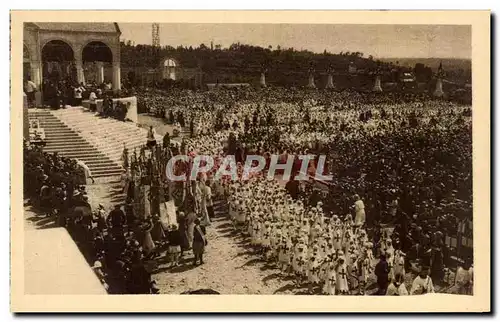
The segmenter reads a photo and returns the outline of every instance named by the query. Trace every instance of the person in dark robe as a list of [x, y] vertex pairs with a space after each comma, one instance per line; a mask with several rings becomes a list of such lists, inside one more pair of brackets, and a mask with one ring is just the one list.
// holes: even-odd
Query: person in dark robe
[[444, 274], [444, 258], [443, 253], [441, 247], [433, 247], [431, 251], [430, 270], [430, 275], [433, 280], [437, 283], [439, 283], [443, 280]]
[[157, 243], [162, 242], [165, 238], [165, 234], [159, 215], [154, 215], [152, 219], [153, 223], [153, 227], [151, 231], [151, 236], [154, 242]]
[[180, 243], [181, 249], [181, 253], [180, 257], [184, 256], [183, 255], [183, 252], [189, 250], [189, 241], [187, 231], [187, 219], [184, 213], [185, 212], [179, 212], [177, 216], [178, 228], [181, 240], [181, 245]]
[[179, 265], [179, 262], [182, 249], [181, 247], [182, 241], [182, 237], [177, 225], [173, 224], [170, 226], [166, 236], [167, 236], [168, 246], [168, 252], [170, 259], [171, 267], [175, 267]]
[[126, 203], [124, 208], [126, 219], [127, 225], [131, 227], [133, 227], [135, 224], [137, 218], [136, 218], [133, 205], [133, 201], [131, 198], [127, 198]]
[[193, 119], [190, 120], [189, 129], [190, 133], [190, 137], [193, 137], [194, 133], [194, 123]]
[[131, 294], [150, 294], [151, 290], [151, 274], [147, 271], [145, 266], [143, 262], [139, 259], [135, 259], [131, 266], [129, 282], [129, 290]]
[[375, 267], [375, 274], [377, 277], [378, 292], [376, 293], [379, 295], [385, 295], [387, 290], [387, 288], [389, 281], [389, 273], [390, 271], [388, 261], [387, 263], [385, 254], [380, 255], [380, 260]]
[[126, 218], [125, 213], [121, 210], [120, 205], [115, 205], [115, 209], [113, 209], [110, 213], [108, 217], [108, 220], [112, 227], [113, 231], [118, 231], [122, 229], [124, 224], [126, 224]]
[[207, 243], [206, 236], [206, 231], [205, 227], [200, 225], [200, 221], [201, 220], [197, 219], [194, 221], [195, 227], [194, 225], [193, 245], [194, 261], [193, 265], [198, 265], [198, 260], [200, 264], [200, 265], [204, 263], [203, 260], [203, 255], [205, 247]]
[[169, 114], [168, 120], [169, 124], [171, 124], [175, 123], [175, 117], [172, 109], [171, 111], [170, 109]]
[[299, 181], [295, 180], [290, 180], [286, 183], [285, 187], [288, 192], [292, 197], [293, 199], [297, 200], [297, 199], [299, 196], [300, 191], [299, 188]]
[[167, 132], [163, 138], [163, 148], [169, 148], [170, 146], [170, 134]]

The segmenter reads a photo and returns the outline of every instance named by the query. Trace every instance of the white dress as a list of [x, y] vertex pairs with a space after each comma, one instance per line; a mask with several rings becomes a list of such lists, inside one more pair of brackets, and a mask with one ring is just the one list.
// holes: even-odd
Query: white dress
[[364, 204], [362, 200], [358, 200], [354, 203], [355, 209], [355, 214], [356, 212], [355, 221], [356, 226], [360, 226], [364, 225], [366, 219], [365, 210]]
[[308, 266], [307, 275], [309, 283], [319, 283], [319, 277], [320, 263], [318, 259], [316, 258], [313, 260], [309, 260], [308, 262]]
[[323, 289], [323, 293], [326, 294], [331, 295], [335, 295], [336, 293], [336, 275], [337, 275], [334, 267], [331, 263], [327, 270], [324, 284]]
[[[293, 270], [298, 274], [300, 275], [304, 274], [304, 271], [307, 252], [307, 246], [303, 244], [297, 244], [295, 247], [292, 263]], [[299, 251], [299, 247], [302, 247], [302, 251]]]
[[336, 277], [337, 283], [336, 287], [339, 294], [348, 294], [349, 290], [348, 282], [347, 278], [348, 274], [347, 265], [345, 264], [340, 264], [342, 265], [338, 265], [336, 272]]

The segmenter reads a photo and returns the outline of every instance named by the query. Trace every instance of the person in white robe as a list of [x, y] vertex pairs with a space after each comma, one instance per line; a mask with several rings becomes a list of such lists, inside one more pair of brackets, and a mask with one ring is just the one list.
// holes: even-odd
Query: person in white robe
[[394, 263], [394, 270], [393, 268], [394, 274], [396, 277], [398, 275], [405, 276], [406, 272], [405, 271], [405, 256], [407, 255], [400, 250], [396, 250], [395, 254]]
[[343, 254], [339, 257], [336, 269], [336, 279], [337, 281], [336, 286], [336, 290], [338, 294], [345, 295], [349, 294], [348, 275], [348, 271], [344, 255]]
[[336, 293], [337, 285], [337, 280], [336, 263], [331, 259], [329, 259], [326, 263], [327, 265], [326, 270], [326, 274], [323, 287], [322, 292], [327, 295], [335, 295]]
[[466, 264], [459, 266], [456, 273], [455, 278], [455, 284], [453, 288], [454, 293], [466, 295], [473, 295], [473, 270], [472, 266], [468, 267], [469, 265], [467, 262]]
[[270, 247], [270, 252], [269, 256], [270, 258], [276, 260], [274, 261], [279, 261], [279, 248], [282, 238], [282, 232], [280, 228], [277, 223], [273, 223], [272, 226], [271, 232]]
[[355, 225], [358, 227], [362, 227], [366, 221], [365, 208], [364, 204], [360, 197], [356, 194], [354, 197], [355, 201], [353, 206], [355, 213]]
[[404, 283], [404, 279], [403, 275], [396, 275], [394, 279], [391, 280], [391, 282], [388, 287], [386, 293], [386, 295], [391, 296], [403, 296], [408, 295], [408, 292], [406, 287]]
[[307, 277], [309, 285], [309, 290], [312, 291], [312, 288], [320, 282], [319, 275], [320, 270], [321, 266], [321, 261], [318, 255], [313, 255], [313, 256], [309, 258], [307, 270]]
[[284, 273], [288, 271], [290, 264], [291, 259], [291, 255], [290, 253], [292, 249], [293, 245], [290, 238], [286, 235], [282, 235], [281, 240], [279, 247], [279, 256], [278, 254], [279, 262], [279, 266], [282, 273]]
[[417, 295], [421, 294], [434, 293], [434, 288], [433, 283], [431, 278], [428, 274], [428, 270], [430, 270], [426, 267], [423, 267], [420, 272], [418, 276], [414, 279], [410, 292], [410, 295]]
[[359, 294], [362, 295], [366, 294], [366, 289], [368, 285], [368, 280], [371, 275], [373, 272], [373, 267], [368, 253], [368, 249], [365, 249], [365, 253], [363, 257], [361, 259], [361, 265], [360, 269], [361, 269], [359, 281], [360, 286], [359, 287]]
[[358, 256], [354, 254], [350, 254], [351, 259], [350, 262], [348, 266], [348, 270], [349, 274], [348, 279], [350, 287], [349, 286], [350, 290], [357, 290], [359, 286], [359, 277], [360, 271], [359, 267]]
[[342, 243], [343, 239], [342, 232], [340, 228], [338, 228], [334, 230], [333, 243], [335, 250], [342, 250], [343, 247]]
[[307, 253], [308, 251], [307, 246], [303, 240], [299, 240], [295, 247], [292, 263], [293, 269], [295, 273], [297, 278], [296, 282], [301, 282], [302, 278], [305, 273], [305, 268], [307, 257]]
[[270, 249], [271, 229], [270, 225], [272, 224], [270, 222], [266, 220], [263, 227], [262, 234], [261, 244], [262, 248], [262, 254], [267, 260], [268, 256], [268, 252]]

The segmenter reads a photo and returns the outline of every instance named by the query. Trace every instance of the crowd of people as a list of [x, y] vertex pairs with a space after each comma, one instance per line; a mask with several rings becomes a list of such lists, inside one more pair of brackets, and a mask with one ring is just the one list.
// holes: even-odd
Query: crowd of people
[[93, 211], [85, 186], [85, 178], [84, 169], [78, 166], [77, 160], [62, 157], [55, 153], [49, 153], [43, 152], [43, 148], [25, 142], [24, 155], [24, 179], [25, 195], [33, 206], [39, 209], [42, 216], [54, 218], [57, 225], [67, 229], [82, 253], [94, 270], [109, 293], [116, 294], [144, 294], [159, 293], [151, 276], [151, 271], [148, 265], [148, 251], [142, 249], [142, 244], [153, 224], [153, 219], [141, 221], [123, 212], [121, 205], [116, 205], [114, 209], [108, 213], [101, 204]]
[[[275, 88], [260, 89], [244, 88], [197, 92], [173, 89], [170, 93], [147, 91], [138, 92], [139, 103], [149, 112], [163, 118], [166, 122], [189, 128], [190, 135], [177, 146], [166, 134], [162, 146], [148, 143], [138, 154], [124, 151], [126, 203], [124, 211], [118, 208], [107, 215], [102, 206], [87, 219], [85, 232], [93, 239], [92, 259], [107, 278], [106, 283], [115, 292], [147, 293], [157, 291], [147, 268], [149, 262], [166, 252], [172, 266], [177, 266], [186, 251], [193, 249], [195, 264], [202, 263], [206, 238], [205, 233], [213, 215], [212, 194], [229, 202], [229, 216], [235, 227], [250, 237], [252, 244], [265, 258], [281, 267], [284, 274], [294, 274], [298, 283], [307, 281], [313, 291], [316, 286], [324, 294], [365, 294], [370, 283], [376, 281], [379, 294], [400, 295], [433, 292], [435, 284], [452, 292], [467, 294], [472, 292], [472, 254], [463, 250], [457, 226], [472, 219], [472, 150], [471, 107], [444, 100], [436, 100], [423, 94], [342, 92], [315, 90]], [[326, 155], [326, 171], [333, 174], [333, 181], [323, 183], [321, 193], [309, 183], [301, 184], [290, 182], [285, 187], [257, 175], [248, 181], [214, 180], [213, 172], [195, 182], [168, 183], [162, 170], [172, 155], [185, 154], [193, 158], [196, 154], [209, 155], [221, 160], [227, 154], [235, 155], [240, 168], [247, 155]], [[160, 202], [173, 199], [178, 208], [176, 224], [167, 224], [161, 220]], [[149, 201], [145, 201], [143, 185], [151, 188]], [[138, 215], [138, 203], [142, 208], [149, 202], [148, 212]], [[412, 272], [419, 272], [411, 284], [405, 279]], [[175, 171], [190, 171], [188, 161]], [[30, 167], [37, 169], [37, 161]], [[452, 269], [456, 278], [450, 278]], [[459, 241], [453, 245], [451, 238]]]
[[112, 84], [108, 82], [104, 82], [100, 84], [94, 82], [78, 83], [70, 77], [65, 78], [45, 78], [42, 83], [40, 89], [30, 78], [24, 79], [24, 92], [26, 93], [29, 107], [35, 107], [36, 103], [35, 101], [37, 92], [43, 92], [43, 100], [42, 105], [48, 106], [53, 109], [65, 108], [67, 106], [82, 106], [82, 100], [89, 100], [91, 108], [95, 111], [96, 107], [96, 100], [101, 99], [108, 101], [108, 108], [102, 112], [103, 116], [112, 117], [119, 119], [124, 117], [122, 110], [126, 107], [113, 103], [112, 98], [133, 96], [133, 89], [124, 88], [118, 92], [112, 90]]
[[[186, 152], [222, 156], [228, 153], [245, 155], [272, 153], [288, 155], [311, 154], [327, 154], [327, 170], [334, 174], [334, 181], [328, 183], [327, 194], [309, 193], [314, 202], [304, 201], [312, 208], [319, 199], [326, 217], [337, 216], [342, 221], [350, 211], [352, 196], [356, 194], [362, 197], [367, 213], [365, 230], [355, 230], [367, 233], [377, 255], [384, 244], [383, 227], [392, 227], [391, 242], [398, 254], [405, 254], [408, 263], [417, 263], [423, 272], [427, 266], [435, 283], [446, 284], [448, 272], [457, 265], [457, 258], [468, 272], [471, 266], [472, 251], [461, 247], [461, 255], [457, 254], [457, 245], [449, 242], [457, 237], [457, 226], [466, 221], [471, 231], [472, 205], [472, 153], [471, 110], [469, 106], [416, 94], [389, 94], [272, 89], [260, 91], [249, 89], [207, 92], [174, 92], [164, 98], [160, 93], [145, 94], [148, 110], [171, 123], [181, 121], [190, 127], [190, 138], [185, 140]], [[264, 209], [276, 209], [270, 204], [263, 205], [262, 197], [258, 201]], [[358, 244], [360, 259], [366, 245]], [[264, 191], [274, 191], [275, 187], [266, 187]], [[247, 228], [251, 226], [245, 214]], [[290, 237], [295, 244], [299, 239]], [[393, 281], [400, 282], [393, 274]], [[309, 195], [303, 191], [298, 195]], [[389, 263], [395, 259], [393, 253]], [[233, 138], [234, 148], [230, 147]]]

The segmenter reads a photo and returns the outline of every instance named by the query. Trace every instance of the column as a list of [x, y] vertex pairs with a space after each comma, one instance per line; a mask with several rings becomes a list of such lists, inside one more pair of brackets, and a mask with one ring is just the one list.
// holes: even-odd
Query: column
[[311, 88], [316, 88], [316, 86], [314, 80], [314, 75], [312, 74], [309, 75], [308, 87]]
[[335, 87], [333, 83], [333, 76], [330, 74], [329, 73], [327, 80], [326, 88], [329, 89], [331, 89]]
[[29, 122], [28, 105], [27, 96], [23, 91], [23, 135], [24, 139], [29, 140]]
[[80, 85], [80, 83], [84, 83], [85, 84], [84, 72], [83, 67], [82, 60], [80, 59], [76, 59], [75, 61], [77, 76], [77, 81]]
[[104, 66], [103, 62], [98, 61], [97, 63], [96, 61], [97, 71], [97, 75], [96, 80], [98, 85], [102, 84], [104, 81]]
[[438, 78], [436, 82], [436, 87], [434, 92], [434, 96], [437, 97], [441, 97], [445, 94], [444, 93], [442, 86], [442, 82], [441, 78]]
[[32, 81], [36, 84], [37, 90], [35, 94], [35, 106], [40, 107], [38, 106], [42, 106], [42, 74], [41, 65], [39, 61], [32, 61], [30, 65], [31, 69], [30, 73], [31, 77], [31, 81]]
[[260, 80], [260, 86], [265, 87], [266, 87], [266, 82], [265, 73], [261, 73]]
[[117, 92], [121, 90], [121, 82], [120, 67], [120, 63], [119, 61], [117, 62], [113, 62], [113, 79], [112, 81], [113, 91]]
[[37, 87], [38, 88], [40, 88], [41, 82], [41, 69], [40, 62], [38, 61], [32, 61], [30, 65], [31, 69], [30, 73], [31, 77], [31, 81], [33, 81]]
[[376, 76], [375, 83], [373, 89], [374, 92], [381, 92], [383, 91], [381, 85], [381, 78], [380, 76]]

